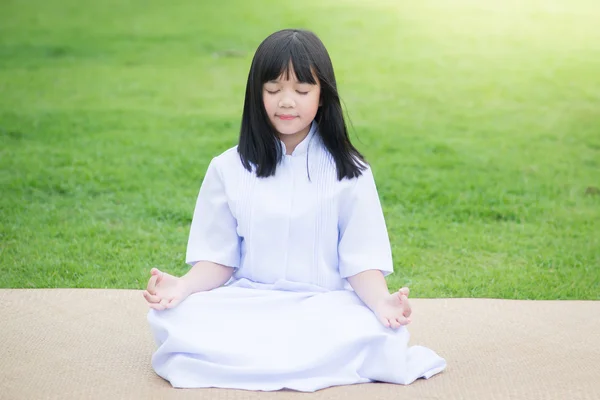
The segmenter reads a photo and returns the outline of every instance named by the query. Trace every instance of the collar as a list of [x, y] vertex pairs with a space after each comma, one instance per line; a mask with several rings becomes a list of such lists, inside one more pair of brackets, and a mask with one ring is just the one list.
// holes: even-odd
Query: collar
[[[297, 156], [302, 155], [307, 153], [310, 145], [311, 141], [315, 135], [318, 130], [317, 122], [313, 121], [310, 129], [307, 135], [295, 148], [291, 155], [292, 156]], [[287, 152], [285, 144], [280, 140], [281, 145], [284, 156]]]

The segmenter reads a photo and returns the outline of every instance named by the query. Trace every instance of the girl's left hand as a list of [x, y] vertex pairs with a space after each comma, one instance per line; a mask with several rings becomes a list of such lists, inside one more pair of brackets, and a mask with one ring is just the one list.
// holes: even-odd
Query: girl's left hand
[[410, 323], [411, 307], [408, 300], [409, 290], [408, 288], [404, 287], [397, 292], [385, 297], [374, 307], [373, 311], [379, 320], [384, 326], [396, 329]]

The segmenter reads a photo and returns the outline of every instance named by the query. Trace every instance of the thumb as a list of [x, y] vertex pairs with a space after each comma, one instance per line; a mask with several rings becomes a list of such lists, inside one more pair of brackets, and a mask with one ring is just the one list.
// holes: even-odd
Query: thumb
[[403, 308], [404, 306], [403, 315], [408, 319], [412, 313], [412, 309], [410, 303], [408, 299], [405, 295], [402, 295], [401, 297]]
[[161, 271], [156, 268], [153, 268], [151, 271], [152, 276], [156, 276], [156, 284], [158, 284], [163, 280], [165, 273]]
[[182, 300], [182, 297], [180, 296], [176, 296], [170, 300], [168, 304], [166, 304], [166, 308], [173, 308], [177, 306]]
[[158, 288], [158, 287], [162, 287], [164, 278], [167, 274], [157, 269], [155, 274], [154, 272], [151, 278], [152, 279], [154, 279], [154, 286]]

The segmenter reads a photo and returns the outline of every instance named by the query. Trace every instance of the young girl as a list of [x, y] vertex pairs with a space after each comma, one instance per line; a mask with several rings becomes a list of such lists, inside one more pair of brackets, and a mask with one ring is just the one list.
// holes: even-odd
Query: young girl
[[390, 295], [384, 276], [393, 272], [390, 244], [372, 172], [362, 156], [350, 142], [343, 117], [331, 60], [322, 42], [311, 31], [283, 30], [268, 36], [257, 49], [249, 73], [238, 145], [211, 160], [196, 203], [185, 260], [193, 267], [181, 278], [153, 269], [144, 296], [152, 309], [147, 316], [158, 347], [151, 360], [155, 372], [178, 388], [216, 387], [268, 391], [286, 388], [301, 391], [312, 391], [331, 386], [377, 381], [405, 384], [440, 373], [447, 363], [430, 349], [407, 345], [410, 336], [405, 327], [411, 314], [407, 287]]

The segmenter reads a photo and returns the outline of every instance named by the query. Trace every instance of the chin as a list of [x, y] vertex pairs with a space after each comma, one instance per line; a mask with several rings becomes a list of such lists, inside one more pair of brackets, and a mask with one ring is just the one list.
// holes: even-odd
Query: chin
[[283, 135], [292, 135], [300, 132], [305, 129], [306, 129], [307, 126], [279, 126], [275, 125], [276, 131]]
[[297, 133], [301, 131], [302, 130], [298, 130], [294, 129], [293, 130], [287, 129], [277, 129], [277, 132], [283, 135], [292, 135]]

